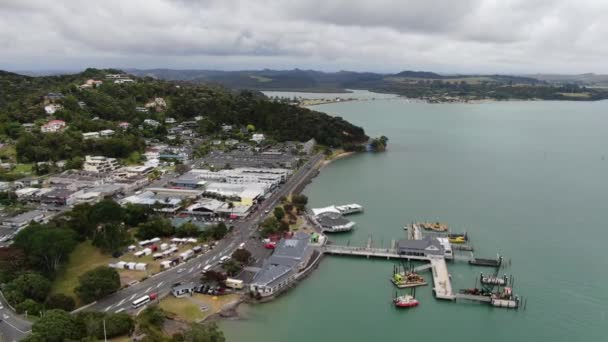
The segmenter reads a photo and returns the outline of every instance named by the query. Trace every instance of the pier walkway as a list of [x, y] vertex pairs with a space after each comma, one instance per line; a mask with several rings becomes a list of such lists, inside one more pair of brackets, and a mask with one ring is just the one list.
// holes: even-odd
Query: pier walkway
[[440, 299], [453, 300], [456, 298], [453, 292], [449, 274], [446, 263], [444, 258], [430, 258], [434, 286], [433, 290], [434, 290], [436, 298]]
[[458, 300], [466, 300], [482, 302], [490, 303], [491, 302], [491, 298], [487, 296], [473, 295], [459, 293], [454, 296]]
[[351, 256], [360, 256], [369, 258], [374, 257], [374, 258], [395, 259], [404, 259], [428, 261], [430, 257], [422, 256], [399, 255], [395, 249], [393, 249], [366, 247], [357, 247], [333, 245], [326, 245], [320, 248], [320, 251], [327, 254]]

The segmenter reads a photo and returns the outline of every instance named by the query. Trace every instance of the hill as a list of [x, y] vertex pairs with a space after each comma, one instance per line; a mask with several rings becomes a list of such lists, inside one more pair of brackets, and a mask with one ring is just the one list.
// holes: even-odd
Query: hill
[[344, 92], [348, 89], [364, 89], [378, 92], [393, 93], [412, 98], [418, 98], [436, 102], [481, 100], [488, 99], [500, 100], [509, 99], [576, 100], [595, 100], [608, 98], [608, 92], [597, 89], [588, 89], [582, 84], [565, 79], [561, 82], [548, 80], [541, 77], [502, 75], [446, 75], [425, 71], [404, 71], [393, 74], [386, 74], [344, 71], [336, 72], [323, 72], [311, 70], [254, 70], [230, 71], [187, 70], [155, 69], [151, 70], [131, 70], [134, 74], [170, 80], [185, 80], [197, 83], [221, 85], [236, 89], [272, 90], [318, 92]]
[[[120, 74], [121, 70], [108, 70], [88, 69], [83, 72], [70, 75], [33, 77], [0, 71], [0, 139], [4, 142], [16, 142], [17, 161], [30, 162], [69, 160], [88, 154], [99, 154], [111, 157], [126, 158], [134, 152], [142, 152], [145, 146], [144, 139], [165, 140], [167, 133], [165, 119], [170, 117], [180, 121], [190, 121], [199, 116], [204, 116], [195, 129], [204, 136], [221, 131], [221, 125], [226, 124], [241, 127], [252, 125], [272, 139], [278, 141], [294, 140], [305, 141], [314, 138], [321, 144], [334, 147], [364, 142], [368, 139], [363, 129], [353, 125], [341, 118], [280, 102], [271, 101], [260, 93], [249, 91], [233, 91], [218, 86], [160, 80], [147, 77], [130, 76], [134, 82], [121, 84], [105, 78], [107, 74]], [[47, 134], [36, 131], [29, 132], [21, 124], [40, 126], [52, 119], [64, 120], [68, 127], [60, 133]], [[83, 140], [82, 132], [100, 131], [106, 129], [116, 130], [117, 134], [111, 138], [103, 139]], [[143, 111], [139, 109], [151, 100], [161, 97], [168, 105], [161, 110]], [[96, 87], [77, 87], [89, 79], [100, 80], [104, 83]], [[50, 103], [61, 106], [54, 114], [46, 114], [44, 107]], [[151, 128], [143, 124], [147, 118], [161, 123], [159, 127]], [[119, 129], [118, 122], [129, 122], [131, 128], [126, 131]]]

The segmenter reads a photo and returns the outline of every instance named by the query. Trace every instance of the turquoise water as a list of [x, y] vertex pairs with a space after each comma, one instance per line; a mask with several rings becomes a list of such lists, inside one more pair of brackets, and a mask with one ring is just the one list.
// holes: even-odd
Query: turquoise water
[[[436, 220], [448, 223], [455, 230], [466, 230], [471, 234], [477, 255], [490, 257], [499, 252], [511, 260], [512, 266], [506, 271], [515, 276], [515, 291], [528, 299], [527, 310], [512, 311], [473, 304], [436, 301], [432, 296], [430, 286], [419, 288], [416, 294], [422, 305], [413, 310], [397, 311], [389, 304], [394, 291], [388, 280], [392, 266], [390, 261], [326, 257], [316, 272], [288, 293], [272, 303], [247, 307], [247, 320], [223, 322], [222, 326], [229, 341], [368, 341], [380, 338], [389, 340], [408, 339], [467, 341], [606, 341], [606, 312], [608, 307], [606, 242], [608, 238], [608, 102], [583, 103], [567, 102], [507, 102], [480, 104], [439, 104], [409, 103], [404, 100], [387, 100], [324, 105], [314, 108], [346, 119], [365, 128], [370, 136], [384, 134], [390, 138], [388, 152], [380, 154], [363, 154], [337, 161], [323, 170], [306, 191], [312, 207], [356, 202], [365, 206], [366, 212], [351, 218], [358, 223], [356, 231], [345, 235], [333, 235], [332, 240], [343, 243], [363, 244], [371, 233], [376, 245], [388, 245], [390, 240], [404, 236], [403, 225], [416, 220]], [[454, 288], [472, 287], [479, 272], [488, 270], [461, 264], [449, 264]]]

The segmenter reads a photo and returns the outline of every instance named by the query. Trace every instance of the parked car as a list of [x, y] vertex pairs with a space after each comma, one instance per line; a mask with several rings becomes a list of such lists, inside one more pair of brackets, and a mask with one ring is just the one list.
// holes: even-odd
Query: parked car
[[219, 263], [221, 264], [223, 264], [232, 258], [229, 256], [224, 256], [220, 258]]

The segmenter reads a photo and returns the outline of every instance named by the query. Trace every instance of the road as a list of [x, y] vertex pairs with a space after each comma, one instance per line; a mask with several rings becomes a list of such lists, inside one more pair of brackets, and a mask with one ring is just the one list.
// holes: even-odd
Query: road
[[17, 341], [25, 337], [31, 331], [31, 327], [32, 323], [28, 321], [23, 319], [18, 315], [13, 312], [8, 306], [6, 302], [0, 297], [0, 306], [4, 307], [0, 311], [0, 341], [9, 342]]
[[[178, 283], [198, 282], [201, 277], [201, 272], [206, 265], [216, 266], [221, 257], [231, 255], [241, 243], [246, 243], [256, 230], [261, 221], [268, 215], [264, 212], [273, 209], [283, 196], [288, 196], [297, 186], [309, 180], [315, 170], [315, 165], [322, 160], [323, 155], [319, 154], [314, 156], [291, 176], [288, 181], [284, 184], [268, 198], [258, 205], [258, 210], [246, 219], [234, 222], [234, 227], [228, 236], [220, 241], [216, 247], [208, 252], [170, 269], [155, 275], [141, 282], [117, 292], [96, 302], [95, 304], [84, 309], [88, 311], [113, 312], [130, 310], [132, 301], [153, 292], [161, 296], [169, 292], [173, 284]], [[179, 272], [180, 268], [184, 271]]]

